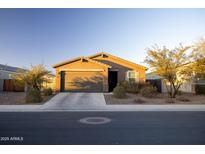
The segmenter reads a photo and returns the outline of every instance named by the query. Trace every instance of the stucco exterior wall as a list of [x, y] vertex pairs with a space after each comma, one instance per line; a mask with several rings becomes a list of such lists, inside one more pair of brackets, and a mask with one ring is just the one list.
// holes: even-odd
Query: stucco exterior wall
[[11, 79], [11, 76], [13, 73], [9, 71], [0, 70], [0, 79]]
[[142, 67], [137, 67], [130, 64], [125, 63], [125, 62], [120, 60], [120, 59], [113, 58], [108, 56], [97, 56], [99, 57], [94, 57], [93, 59], [109, 65], [113, 67], [112, 68], [108, 70], [111, 71], [118, 71], [118, 82], [120, 82], [126, 80], [126, 75], [127, 71], [131, 71], [131, 70], [135, 71], [139, 73], [139, 80], [140, 82], [144, 82], [145, 80], [145, 71], [147, 70], [140, 68]]
[[42, 86], [45, 88], [50, 88], [54, 90], [55, 90], [55, 80], [56, 82], [55, 76], [50, 76], [52, 77], [47, 77], [47, 78], [49, 82], [44, 82]]
[[[61, 87], [60, 88], [61, 82], [61, 71], [67, 72], [64, 74], [68, 74], [69, 75], [64, 77], [67, 77], [74, 78], [72, 77], [77, 75], [75, 74], [79, 74], [79, 77], [84, 78], [92, 78], [94, 73], [90, 73], [90, 75], [89, 77], [87, 73], [81, 73], [86, 71], [89, 72], [97, 72], [101, 77], [102, 75], [103, 83], [103, 91], [106, 92], [108, 91], [108, 68], [105, 66], [101, 65], [85, 60], [77, 60], [77, 61], [67, 64], [60, 66], [56, 68], [56, 91], [60, 91]], [[72, 87], [75, 89], [80, 88], [78, 87]], [[75, 73], [72, 73], [73, 72]]]

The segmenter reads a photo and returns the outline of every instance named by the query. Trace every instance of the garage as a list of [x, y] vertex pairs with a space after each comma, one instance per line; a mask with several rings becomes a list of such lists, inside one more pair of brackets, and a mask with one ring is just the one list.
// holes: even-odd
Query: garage
[[61, 92], [97, 92], [103, 92], [103, 76], [101, 72], [82, 71], [77, 72], [62, 71], [61, 74]]
[[56, 91], [63, 92], [94, 92], [92, 93], [99, 92], [107, 92], [108, 90], [108, 70], [112, 67], [108, 65], [92, 59], [85, 57], [79, 57], [74, 59], [67, 61], [54, 65], [54, 67], [56, 70]]

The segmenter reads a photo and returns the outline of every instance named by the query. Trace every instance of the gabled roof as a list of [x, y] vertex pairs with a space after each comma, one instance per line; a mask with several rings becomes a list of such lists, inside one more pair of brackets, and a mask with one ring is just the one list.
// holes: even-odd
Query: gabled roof
[[13, 72], [17, 72], [18, 70], [22, 70], [26, 71], [27, 70], [17, 67], [15, 67], [6, 65], [0, 64], [0, 70], [8, 71]]
[[111, 68], [111, 66], [98, 61], [91, 59], [90, 58], [81, 56], [82, 57], [79, 57], [69, 60], [63, 62], [53, 65], [53, 69], [54, 68], [67, 64], [77, 61], [82, 59], [83, 61], [84, 59], [97, 64], [110, 68]]
[[124, 59], [110, 54], [105, 52], [99, 52], [99, 53], [89, 56], [90, 59], [91, 57], [91, 59], [95, 57], [104, 55], [109, 56], [113, 58], [118, 59], [128, 64], [133, 65], [137, 67], [139, 67], [146, 70], [149, 69], [147, 67], [140, 65], [130, 61]]

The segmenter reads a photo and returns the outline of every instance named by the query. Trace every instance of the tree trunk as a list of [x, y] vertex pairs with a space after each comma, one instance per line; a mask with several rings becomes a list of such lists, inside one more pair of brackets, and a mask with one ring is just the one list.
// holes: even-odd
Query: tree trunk
[[173, 98], [175, 98], [178, 93], [179, 89], [182, 84], [182, 83], [177, 84], [179, 85], [175, 85], [173, 84], [174, 89]]
[[164, 79], [163, 81], [165, 86], [166, 86], [168, 97], [172, 98], [170, 97], [172, 97], [171, 91], [171, 88], [169, 88], [170, 86], [169, 87]]

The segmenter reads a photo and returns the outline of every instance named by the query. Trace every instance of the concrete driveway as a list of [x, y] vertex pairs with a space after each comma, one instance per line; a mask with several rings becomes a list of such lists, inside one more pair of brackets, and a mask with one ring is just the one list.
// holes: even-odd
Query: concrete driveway
[[41, 109], [56, 110], [100, 110], [105, 109], [106, 105], [105, 99], [104, 98], [103, 93], [59, 93], [45, 104], [41, 107]]

